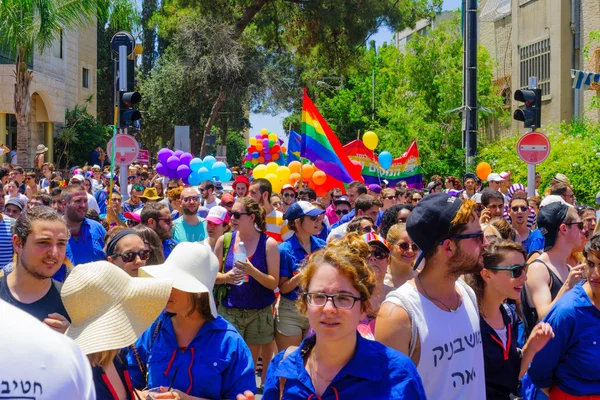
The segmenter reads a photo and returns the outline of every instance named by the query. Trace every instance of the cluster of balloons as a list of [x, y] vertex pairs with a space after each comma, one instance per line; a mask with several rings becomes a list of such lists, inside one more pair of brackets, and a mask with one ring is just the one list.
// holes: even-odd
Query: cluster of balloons
[[281, 152], [285, 153], [287, 149], [283, 146], [280, 146], [277, 134], [268, 131], [266, 128], [262, 128], [259, 135], [249, 138], [249, 146], [244, 157], [244, 165], [247, 167], [251, 167], [260, 164], [268, 163], [272, 161], [277, 161], [281, 156]]
[[308, 164], [303, 165], [297, 161], [293, 161], [287, 166], [280, 166], [272, 161], [266, 165], [262, 164], [257, 165], [253, 171], [254, 178], [265, 178], [270, 182], [273, 188], [273, 192], [281, 193], [281, 188], [286, 184], [294, 185], [300, 180], [308, 182], [309, 186], [313, 186], [317, 187], [324, 184], [327, 179], [327, 175], [322, 171], [317, 169], [314, 165]]
[[159, 162], [156, 166], [156, 172], [161, 175], [174, 179], [181, 179], [185, 184], [198, 185], [205, 180], [211, 180], [215, 179], [224, 182], [231, 180], [232, 174], [224, 162], [217, 161], [211, 154], [202, 159], [195, 157], [191, 154], [180, 150], [173, 151], [167, 148], [163, 148], [158, 153]]

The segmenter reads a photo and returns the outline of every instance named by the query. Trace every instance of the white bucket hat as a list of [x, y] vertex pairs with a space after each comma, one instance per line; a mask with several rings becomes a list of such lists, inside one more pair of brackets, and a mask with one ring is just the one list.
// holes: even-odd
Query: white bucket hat
[[167, 281], [143, 278], [132, 278], [120, 268], [106, 261], [100, 261], [79, 265], [73, 269], [61, 288], [61, 298], [72, 322], [66, 334], [74, 340], [85, 354], [124, 348], [134, 343], [141, 334], [153, 323], [163, 310], [170, 296], [172, 285]]
[[182, 242], [175, 247], [163, 265], [146, 266], [139, 269], [139, 277], [148, 276], [160, 279], [168, 279], [172, 281], [173, 288], [189, 293], [208, 293], [211, 313], [216, 318], [218, 315], [212, 293], [219, 267], [219, 262], [217, 258], [208, 247], [200, 243], [188, 242]]

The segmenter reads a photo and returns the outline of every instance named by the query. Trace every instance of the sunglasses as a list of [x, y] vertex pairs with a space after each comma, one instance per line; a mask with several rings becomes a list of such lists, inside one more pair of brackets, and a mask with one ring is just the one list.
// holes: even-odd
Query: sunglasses
[[295, 198], [295, 194], [293, 193], [285, 193], [284, 192], [283, 197], [288, 198]]
[[503, 271], [501, 270], [511, 271], [511, 274], [512, 278], [518, 278], [522, 276], [525, 271], [527, 264], [525, 265], [514, 265], [509, 267], [505, 267], [495, 266], [485, 267], [486, 269], [491, 270], [498, 270]]
[[335, 200], [339, 200], [342, 196], [343, 195], [339, 195], [335, 196], [334, 194], [333, 199]]
[[162, 218], [157, 218], [155, 219], [161, 221], [165, 221], [169, 224], [171, 224], [173, 220], [172, 217], [164, 217]]
[[511, 207], [511, 209], [513, 212], [517, 212], [519, 211], [524, 212], [528, 210], [530, 208], [527, 206], [515, 206]]
[[145, 189], [146, 188], [142, 185], [133, 185], [132, 188], [132, 190], [139, 191], [144, 191]]
[[570, 225], [568, 226], [575, 225], [577, 226], [579, 230], [584, 230], [584, 222], [582, 221], [579, 222], [565, 223], [565, 225]]
[[346, 215], [348, 214], [350, 210], [344, 209], [342, 210], [336, 210], [335, 212], [338, 216], [341, 215]]
[[236, 211], [231, 211], [230, 214], [232, 218], [236, 219], [240, 219], [242, 215], [250, 215], [247, 213]]
[[139, 250], [141, 251], [133, 252], [134, 251], [129, 252], [114, 254], [113, 257], [121, 257], [123, 261], [127, 263], [134, 261], [139, 255], [139, 258], [143, 261], [145, 261], [149, 259], [150, 255], [150, 250]]
[[366, 226], [362, 228], [363, 233], [369, 233], [373, 231], [373, 227], [370, 225]]
[[377, 247], [372, 247], [371, 250], [371, 256], [378, 260], [382, 260], [387, 258], [389, 254], [389, 253], [382, 249]]
[[182, 198], [183, 201], [187, 203], [192, 201], [197, 202], [199, 201], [199, 196], [190, 196]]
[[483, 241], [484, 233], [482, 231], [474, 233], [457, 235], [449, 237], [448, 238], [441, 241], [440, 242], [441, 245], [446, 240], [455, 239], [457, 240], [470, 239], [474, 238], [478, 240], [477, 241], [481, 242]]
[[410, 244], [407, 242], [400, 242], [396, 244], [404, 251], [407, 251], [412, 248], [412, 251], [416, 252], [419, 251], [419, 246], [414, 243]]
[[225, 207], [232, 207], [234, 204], [234, 202], [229, 202], [227, 203], [223, 203], [221, 204]]

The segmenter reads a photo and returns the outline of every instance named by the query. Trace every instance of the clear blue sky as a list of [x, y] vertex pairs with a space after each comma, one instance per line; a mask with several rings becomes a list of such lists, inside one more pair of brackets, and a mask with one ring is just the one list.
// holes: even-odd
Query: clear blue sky
[[[283, 132], [282, 125], [282, 121], [289, 113], [283, 113], [273, 116], [269, 114], [258, 114], [252, 113], [250, 116], [251, 127], [250, 132], [251, 136], [258, 134], [262, 128], [266, 128], [271, 131], [276, 133], [283, 139], [287, 134]], [[393, 33], [389, 28], [383, 26], [376, 34], [372, 36], [378, 46], [381, 46], [385, 42], [391, 42]], [[462, 0], [444, 0], [443, 5], [443, 10], [452, 10], [460, 8]]]

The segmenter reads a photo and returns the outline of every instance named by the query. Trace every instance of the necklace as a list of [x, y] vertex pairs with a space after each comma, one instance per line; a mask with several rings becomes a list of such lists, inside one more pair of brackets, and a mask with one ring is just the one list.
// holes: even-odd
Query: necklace
[[458, 311], [460, 300], [458, 294], [459, 293], [456, 293], [457, 301], [457, 305], [455, 309], [453, 309], [440, 300], [433, 297], [428, 294], [420, 278], [420, 274], [417, 274], [417, 279], [422, 289], [424, 294], [428, 299], [436, 302], [442, 305], [446, 308], [449, 310], [447, 311], [454, 313]]
[[318, 372], [315, 368], [314, 365], [313, 357], [311, 357], [309, 358], [310, 364], [310, 369], [323, 381], [328, 384], [332, 382], [333, 379], [327, 379], [325, 378], [321, 375]]

